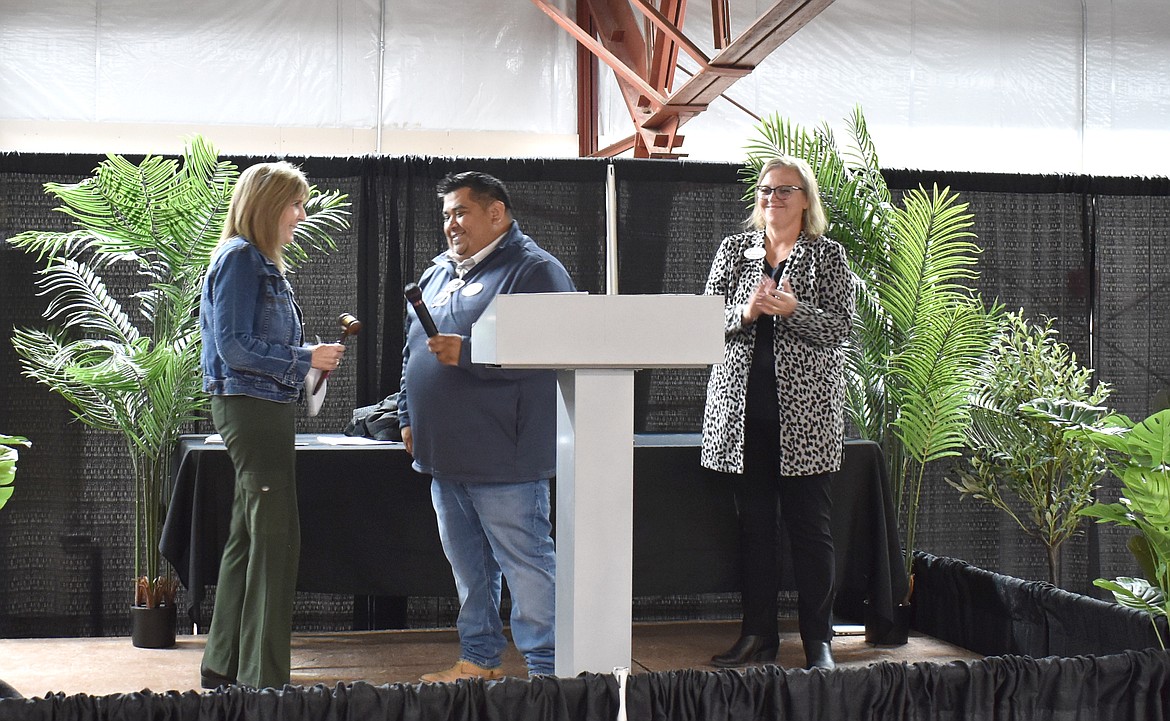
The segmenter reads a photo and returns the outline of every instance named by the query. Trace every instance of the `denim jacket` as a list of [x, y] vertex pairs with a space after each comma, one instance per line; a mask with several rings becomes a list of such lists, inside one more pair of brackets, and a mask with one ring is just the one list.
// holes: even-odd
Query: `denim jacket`
[[213, 254], [202, 289], [200, 313], [203, 389], [211, 395], [243, 395], [279, 402], [297, 401], [311, 362], [311, 349], [303, 345], [302, 314], [295, 300], [291, 286], [275, 264], [244, 238], [236, 237], [222, 244]]

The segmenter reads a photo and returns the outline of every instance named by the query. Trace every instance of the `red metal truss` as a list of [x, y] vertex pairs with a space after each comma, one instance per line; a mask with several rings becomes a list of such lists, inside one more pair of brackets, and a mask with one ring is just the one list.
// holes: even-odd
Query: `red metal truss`
[[[651, 0], [578, 0], [575, 20], [546, 0], [531, 1], [574, 37], [585, 51], [578, 54], [578, 127], [581, 156], [609, 157], [633, 148], [635, 157], [672, 158], [686, 155], [678, 150], [684, 138], [678, 131], [683, 124], [700, 113], [737, 80], [747, 75], [768, 55], [835, 0], [777, 0], [736, 38], [730, 37], [729, 0], [711, 0], [714, 56], [710, 58], [681, 31], [687, 0], [659, 0], [657, 8]], [[598, 150], [598, 101], [596, 80], [599, 60], [612, 69], [635, 128], [630, 138]], [[680, 49], [698, 65], [698, 71], [672, 92]]]

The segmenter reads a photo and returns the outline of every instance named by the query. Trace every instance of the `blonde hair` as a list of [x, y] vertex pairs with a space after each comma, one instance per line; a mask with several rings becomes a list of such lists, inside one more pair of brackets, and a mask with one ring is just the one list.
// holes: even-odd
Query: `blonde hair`
[[[826, 214], [820, 198], [818, 185], [815, 174], [809, 164], [801, 158], [785, 155], [780, 155], [769, 160], [761, 167], [753, 190], [758, 187], [763, 178], [770, 172], [778, 168], [788, 168], [797, 172], [801, 179], [801, 185], [810, 205], [803, 214], [802, 228], [808, 238], [813, 239], [823, 235], [828, 226]], [[744, 226], [760, 230], [765, 228], [764, 217], [758, 202], [754, 202], [752, 212]]]
[[234, 188], [221, 236], [221, 243], [239, 235], [252, 243], [283, 272], [285, 268], [283, 257], [283, 248], [277, 226], [286, 207], [297, 200], [307, 200], [309, 195], [309, 184], [302, 170], [286, 161], [253, 164], [242, 172]]

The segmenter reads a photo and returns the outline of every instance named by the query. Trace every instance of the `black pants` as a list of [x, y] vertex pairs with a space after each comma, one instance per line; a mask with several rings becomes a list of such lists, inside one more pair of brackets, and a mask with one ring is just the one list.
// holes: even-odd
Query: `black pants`
[[834, 596], [834, 551], [831, 533], [831, 473], [803, 476], [780, 476], [779, 471], [779, 440], [777, 426], [770, 423], [753, 423], [749, 418], [745, 441], [745, 473], [735, 481], [735, 496], [740, 525], [741, 581], [743, 615], [742, 635], [777, 635], [778, 596], [780, 581], [779, 555], [780, 545], [779, 526], [781, 521], [788, 535], [798, 596], [799, 630], [803, 641], [830, 641], [832, 636], [832, 608]]

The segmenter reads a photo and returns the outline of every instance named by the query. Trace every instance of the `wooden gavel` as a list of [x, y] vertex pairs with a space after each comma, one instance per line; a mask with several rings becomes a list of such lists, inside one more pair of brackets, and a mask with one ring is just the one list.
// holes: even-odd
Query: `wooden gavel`
[[362, 327], [362, 322], [349, 313], [342, 313], [338, 318], [338, 322], [342, 328], [342, 332], [337, 343], [344, 343], [348, 337], [359, 333]]
[[[342, 328], [341, 334], [336, 342], [343, 345], [348, 337], [358, 334], [362, 327], [362, 323], [351, 314], [347, 313], [342, 313], [338, 318], [338, 322]], [[327, 370], [322, 372], [312, 392], [315, 395], [320, 389], [331, 372]]]

